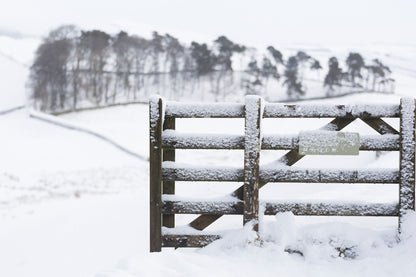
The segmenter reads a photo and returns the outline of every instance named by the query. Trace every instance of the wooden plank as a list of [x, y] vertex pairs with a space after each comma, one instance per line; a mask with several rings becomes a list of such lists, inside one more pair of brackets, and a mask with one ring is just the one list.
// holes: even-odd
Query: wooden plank
[[236, 182], [244, 182], [244, 170], [236, 168], [214, 167], [182, 167], [176, 166], [172, 163], [167, 164], [165, 162], [162, 169], [162, 177], [163, 181], [199, 181]]
[[[372, 104], [344, 105], [312, 105], [302, 104], [292, 105], [277, 103], [265, 103], [264, 118], [278, 118], [282, 117], [293, 118], [329, 118], [334, 117], [357, 118], [397, 117], [399, 117], [399, 109], [398, 105], [388, 104], [382, 104], [376, 105]], [[173, 102], [168, 102], [166, 106], [165, 113], [165, 117], [188, 118], [244, 118], [244, 105], [236, 103], [220, 103], [208, 104], [198, 103], [188, 104]]]
[[259, 164], [261, 145], [261, 132], [262, 110], [262, 99], [257, 96], [246, 96], [245, 101], [245, 127], [244, 160], [244, 173], [243, 196], [244, 207], [243, 218], [243, 225], [252, 222], [254, 231], [258, 231], [259, 207]]
[[216, 215], [231, 214], [243, 214], [243, 202], [241, 201], [228, 202], [216, 201], [190, 201], [168, 200], [164, 200], [162, 203], [162, 209], [163, 213], [170, 214], [212, 214]]
[[[280, 212], [292, 212], [296, 215], [303, 216], [399, 216], [399, 208], [397, 203], [334, 203], [330, 202], [308, 203], [304, 203], [283, 201], [281, 202], [271, 202], [261, 203], [265, 208], [264, 215], [274, 215]], [[163, 212], [174, 214], [197, 214], [230, 215], [243, 214], [243, 201], [230, 202], [212, 201], [163, 201]]]
[[365, 204], [361, 203], [303, 203], [283, 202], [278, 203], [265, 203], [265, 215], [274, 215], [280, 212], [291, 212], [295, 215], [304, 216], [398, 216], [399, 212], [398, 204], [376, 203], [369, 203]]
[[[395, 169], [384, 168], [378, 169], [318, 169], [300, 168], [285, 167], [281, 168], [260, 168], [259, 173], [260, 182], [264, 183], [271, 182], [279, 183], [280, 182], [320, 183], [399, 183], [399, 171]], [[220, 182], [224, 181], [233, 182], [244, 182], [245, 169], [235, 169], [219, 167], [212, 167], [208, 168], [202, 167], [166, 167], [164, 166], [162, 170], [162, 179], [165, 181], [207, 181]]]
[[409, 211], [415, 211], [415, 121], [415, 100], [410, 98], [402, 98], [400, 104], [400, 172], [399, 195], [399, 204], [400, 208], [399, 221], [399, 231], [404, 219], [404, 215]]
[[209, 104], [197, 103], [187, 104], [175, 102], [167, 102], [165, 109], [165, 117], [186, 118], [244, 118], [244, 105], [236, 103], [217, 103]]
[[397, 135], [400, 133], [390, 125], [380, 118], [362, 118], [363, 123], [364, 122], [372, 128], [379, 133], [383, 135], [390, 134]]
[[[182, 134], [172, 130], [168, 130], [162, 133], [162, 147], [170, 149], [244, 149], [244, 136], [234, 135], [221, 135], [199, 134]], [[389, 134], [384, 135], [364, 135], [360, 136], [360, 143], [359, 150], [364, 151], [399, 151], [399, 135]], [[262, 139], [261, 148], [265, 150], [293, 150], [299, 148], [299, 139], [297, 135], [263, 135]]]
[[165, 247], [174, 247], [175, 249], [181, 247], [203, 247], [211, 243], [216, 240], [220, 239], [222, 237], [219, 235], [163, 235], [162, 246]]
[[244, 136], [234, 135], [223, 135], [201, 134], [182, 134], [178, 132], [169, 130], [163, 133], [163, 138], [162, 143], [164, 148], [181, 149], [244, 149]]
[[385, 134], [383, 135], [368, 136], [364, 135], [360, 136], [360, 151], [364, 150], [369, 151], [399, 151], [399, 138], [400, 138], [398, 134]]
[[[190, 223], [189, 225], [194, 228], [198, 230], [202, 230], [204, 229], [214, 222], [219, 219], [223, 215], [201, 215]], [[331, 130], [338, 131], [344, 128], [354, 120], [350, 118], [335, 118], [329, 123], [322, 127], [321, 130]], [[299, 155], [296, 149], [290, 151], [276, 162], [280, 163], [284, 163], [290, 166], [300, 160], [303, 156]], [[230, 194], [239, 199], [243, 200], [243, 185]], [[268, 183], [265, 183], [260, 181], [259, 187], [262, 187]]]
[[275, 169], [260, 169], [260, 180], [263, 182], [272, 182], [276, 183], [281, 182], [312, 183], [345, 183], [356, 184], [360, 183], [379, 184], [383, 183], [386, 184], [394, 184], [399, 182], [399, 171], [395, 169], [382, 168], [372, 169], [321, 169], [295, 168], [287, 167], [289, 168]]
[[[390, 134], [388, 135], [361, 135], [360, 140], [359, 151], [399, 151], [399, 135], [394, 135]], [[264, 135], [262, 141], [262, 149], [267, 150], [296, 150], [299, 146], [299, 140], [298, 136], [288, 135], [283, 136], [275, 135]]]
[[149, 153], [150, 157], [150, 252], [160, 252], [162, 243], [161, 238], [161, 224], [162, 220], [161, 215], [161, 203], [162, 181], [162, 146], [161, 141], [163, 113], [162, 112], [163, 107], [162, 98], [158, 97], [152, 97], [149, 102], [149, 107], [150, 145]]
[[399, 117], [399, 109], [398, 105], [390, 104], [366, 104], [344, 105], [312, 105], [304, 104], [292, 105], [277, 103], [266, 103], [264, 111], [264, 117], [267, 118], [325, 118], [335, 117], [354, 118], [366, 118], [389, 117]]
[[[172, 214], [163, 214], [162, 218], [162, 222], [163, 226], [171, 228], [175, 227], [175, 216]], [[175, 181], [163, 181], [163, 194], [175, 194]], [[163, 149], [163, 161], [175, 161], [175, 149]], [[175, 118], [166, 118], [163, 123], [163, 130], [174, 130], [175, 128]], [[163, 132], [162, 134], [162, 147], [163, 145]]]

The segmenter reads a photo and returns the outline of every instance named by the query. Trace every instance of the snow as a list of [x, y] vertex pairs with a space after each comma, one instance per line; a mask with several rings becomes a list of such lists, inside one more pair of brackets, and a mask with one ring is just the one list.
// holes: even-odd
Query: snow
[[[148, 165], [93, 137], [29, 118], [25, 111], [17, 111], [0, 118], [1, 127], [8, 130], [8, 136], [2, 138], [2, 152], [7, 159], [2, 159], [1, 189], [18, 194], [14, 196], [2, 193], [3, 201], [9, 203], [2, 209], [0, 242], [3, 246], [0, 251], [0, 259], [8, 263], [0, 268], [0, 276], [24, 276], [29, 273], [44, 276], [90, 276], [191, 275], [220, 275], [246, 274], [254, 272], [270, 275], [281, 273], [287, 276], [306, 276], [318, 268], [320, 276], [329, 276], [336, 273], [348, 276], [376, 272], [383, 276], [400, 264], [402, 276], [411, 276], [416, 266], [410, 258], [414, 253], [407, 241], [397, 244], [395, 237], [397, 218], [356, 220], [327, 219], [320, 223], [304, 224], [304, 218], [264, 216], [264, 224], [260, 225], [263, 241], [256, 241], [257, 236], [248, 229], [240, 229], [241, 223], [239, 216], [228, 216], [204, 233], [223, 234], [224, 238], [203, 249], [198, 250], [184, 249], [177, 250], [165, 249], [157, 255], [148, 253]], [[132, 146], [135, 141], [143, 143], [143, 148], [135, 146], [137, 150], [144, 154], [147, 147], [147, 106], [133, 105], [104, 110], [83, 112], [63, 116], [64, 121], [87, 128], [94, 125], [94, 130], [115, 137], [130, 137], [120, 141]], [[275, 184], [260, 194], [260, 199], [268, 197], [270, 202], [290, 199], [300, 203], [320, 199], [335, 199], [338, 203], [355, 197], [360, 200], [366, 196], [374, 201], [378, 199], [385, 203], [394, 203], [397, 199], [394, 186], [378, 185], [372, 189], [365, 185], [346, 186], [320, 185], [314, 188], [309, 184], [302, 186], [295, 184]], [[241, 150], [224, 151], [220, 153], [203, 152], [198, 155], [187, 151], [198, 150], [178, 150], [177, 156], [180, 161], [197, 165], [211, 162], [242, 166]], [[219, 201], [234, 189], [225, 183], [220, 186], [213, 184], [205, 191], [203, 185], [177, 183], [177, 187], [177, 199], [197, 200], [199, 196], [214, 201]], [[198, 126], [202, 129], [215, 129], [222, 133], [226, 132], [239, 133], [244, 127], [232, 121], [231, 125], [218, 126], [223, 120], [209, 120], [202, 124], [198, 122], [184, 120], [177, 123], [179, 132], [188, 132]], [[191, 217], [177, 216], [178, 227], [164, 232], [183, 233], [192, 231], [187, 226]], [[398, 162], [389, 156], [382, 156], [376, 167], [389, 167]], [[136, 132], [131, 125], [122, 123], [127, 118], [138, 118], [134, 127], [143, 131]], [[338, 257], [343, 248], [351, 255], [356, 255], [355, 259]], [[276, 159], [276, 154], [262, 153], [262, 157]], [[365, 165], [375, 160], [363, 155]], [[316, 128], [322, 125], [322, 120], [312, 124]], [[7, 145], [20, 145], [9, 151]], [[172, 166], [172, 162], [166, 162], [164, 166]], [[319, 187], [321, 192], [311, 193]], [[53, 158], [60, 153], [62, 158]], [[23, 172], [20, 168], [26, 168], [28, 172]]]
[[[0, 116], [0, 227], [0, 276], [92, 276], [96, 277], [145, 276], [243, 276], [251, 275], [281, 276], [398, 276], [411, 277], [416, 275], [416, 215], [409, 212], [403, 222], [400, 236], [396, 233], [397, 217], [303, 217], [285, 213], [274, 216], [263, 216], [260, 220], [260, 236], [253, 232], [251, 226], [242, 227], [242, 215], [226, 215], [205, 230], [204, 234], [222, 234], [223, 238], [203, 249], [165, 249], [160, 253], [149, 253], [148, 208], [148, 163], [129, 155], [95, 136], [30, 118], [28, 111], [20, 109]], [[295, 203], [351, 203], [394, 206], [398, 201], [398, 184], [322, 184], [274, 183], [261, 188], [259, 197], [262, 202], [277, 203], [288, 201]], [[60, 122], [96, 132], [147, 158], [149, 147], [148, 105], [130, 105], [75, 113], [59, 116]], [[338, 99], [310, 101], [310, 106], [366, 103], [386, 104], [386, 113], [395, 113], [401, 95], [414, 96], [415, 79], [413, 70], [415, 62], [412, 47], [370, 45], [361, 52], [367, 57], [378, 56], [376, 51], [394, 53], [384, 57], [396, 75], [398, 95], [365, 93]], [[8, 39], [0, 43], [0, 60], [0, 70], [8, 81], [0, 84], [0, 111], [26, 104], [24, 83], [27, 70], [21, 63], [30, 64], [28, 54], [20, 55], [19, 44], [28, 53], [34, 53], [29, 39], [13, 42]], [[308, 168], [322, 167], [323, 172], [336, 168], [377, 172], [382, 177], [398, 170], [399, 156], [397, 152], [383, 152], [379, 157], [373, 152], [361, 151], [359, 156], [343, 157], [305, 157], [296, 164], [296, 169], [303, 172]], [[231, 168], [243, 169], [243, 150], [177, 150], [177, 164], [221, 168], [225, 172]], [[232, 134], [236, 140], [244, 134], [244, 118], [228, 119], [205, 119], [187, 118], [177, 120], [175, 135], [213, 133], [217, 139], [226, 134]], [[177, 182], [175, 199], [193, 201], [234, 201], [229, 194], [242, 183], [218, 182]], [[315, 130], [328, 123], [329, 119], [264, 119], [261, 124], [265, 133], [263, 143], [269, 136], [293, 140], [301, 130]], [[385, 139], [397, 148], [398, 137], [394, 135], [380, 135], [360, 121], [353, 121], [344, 131], [362, 133], [361, 142], [379, 144]], [[243, 116], [242, 105], [230, 103], [221, 107], [214, 105], [202, 115], [212, 116], [216, 113]], [[162, 232], [186, 233], [193, 231], [187, 225], [196, 215], [176, 215], [178, 228]], [[267, 165], [280, 157], [285, 151], [261, 150], [261, 166]], [[346, 47], [322, 52], [321, 60], [330, 55], [346, 56]], [[195, 105], [174, 104], [181, 113], [190, 112]], [[399, 120], [386, 119], [394, 128], [399, 129]], [[393, 168], [389, 172], [382, 168]]]
[[381, 232], [374, 231], [341, 223], [324, 223], [305, 226], [299, 226], [291, 213], [284, 213], [276, 216], [272, 222], [259, 228], [264, 240], [259, 240], [257, 234], [252, 231], [250, 226], [238, 231], [234, 231], [224, 235], [224, 239], [216, 241], [203, 249], [192, 251], [179, 250], [173, 251], [167, 251], [146, 257], [136, 256], [124, 259], [120, 265], [111, 271], [104, 271], [99, 276], [141, 276], [145, 275], [162, 276], [247, 276], [254, 275], [273, 276], [277, 275], [290, 276], [394, 276], [399, 272], [401, 276], [413, 276], [416, 269], [416, 263], [414, 259], [414, 250], [415, 242], [414, 238], [406, 239], [398, 245], [394, 232], [385, 231]]
[[0, 112], [6, 110], [19, 106], [24, 106], [26, 103], [26, 93], [25, 86], [29, 72], [29, 68], [35, 50], [38, 45], [39, 41], [38, 39], [33, 39], [29, 38], [25, 39], [14, 39], [7, 36], [2, 36], [0, 33], [0, 76], [2, 76], [0, 84]]
[[242, 181], [244, 173], [242, 167], [241, 169], [230, 167], [207, 167], [195, 166], [183, 165], [173, 162], [168, 161], [164, 161], [162, 164], [162, 179], [166, 181], [172, 180], [183, 181]]
[[401, 214], [408, 212], [408, 210], [415, 210], [415, 190], [414, 186], [415, 180], [415, 119], [415, 100], [411, 98], [403, 98], [401, 105], [401, 130], [402, 136], [401, 136], [400, 167], [400, 179], [402, 183], [400, 187], [401, 203]]
[[376, 105], [372, 104], [367, 104], [355, 103], [352, 105], [319, 105], [317, 104], [313, 105], [309, 104], [295, 105], [291, 105], [275, 103], [268, 103], [265, 107], [264, 117], [342, 117], [346, 116], [357, 117], [369, 116], [376, 117], [397, 117], [399, 114], [399, 106], [391, 104], [380, 104]]
[[[145, 190], [140, 189], [131, 193], [122, 193], [115, 198], [114, 194], [96, 197], [88, 196], [78, 198], [60, 199], [24, 206], [24, 211], [20, 211], [16, 218], [1, 218], [0, 242], [2, 246], [0, 250], [0, 257], [1, 261], [0, 276], [69, 276], [94, 276], [98, 272], [118, 265], [119, 259], [140, 253], [145, 256], [148, 252], [147, 240], [143, 238], [142, 221], [133, 219], [138, 210], [147, 209], [138, 199]], [[149, 219], [143, 214], [143, 221]]]
[[131, 150], [123, 146], [119, 143], [103, 135], [98, 132], [93, 130], [90, 128], [83, 127], [78, 125], [74, 125], [73, 123], [69, 122], [57, 117], [30, 109], [29, 109], [30, 117], [52, 124], [65, 128], [72, 130], [74, 130], [88, 134], [89, 134], [109, 143], [122, 151], [126, 153], [142, 160], [146, 161], [147, 159], [146, 157]]
[[[244, 145], [244, 136], [221, 134], [199, 134], [179, 132], [175, 130], [167, 129], [162, 132], [162, 143], [163, 147], [179, 149], [243, 149]], [[360, 150], [399, 150], [399, 135], [366, 135], [360, 136]], [[262, 149], [296, 149], [299, 145], [299, 138], [297, 134], [287, 135], [281, 135], [267, 134], [262, 136], [262, 141], [261, 145]]]
[[183, 133], [173, 130], [167, 129], [162, 132], [162, 145], [165, 147], [181, 148], [190, 149], [196, 149], [200, 148], [205, 149], [243, 149], [244, 145], [244, 136], [232, 135], [216, 134], [212, 135], [202, 134]]
[[166, 107], [166, 116], [176, 117], [178, 118], [185, 117], [242, 117], [244, 113], [244, 104], [228, 103], [202, 104], [200, 103], [191, 103], [169, 102]]

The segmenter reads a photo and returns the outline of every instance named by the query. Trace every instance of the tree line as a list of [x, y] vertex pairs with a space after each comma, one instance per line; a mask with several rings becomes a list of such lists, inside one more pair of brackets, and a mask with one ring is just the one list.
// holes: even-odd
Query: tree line
[[[285, 59], [282, 53], [271, 45], [260, 55], [257, 50], [232, 41], [225, 36], [220, 36], [210, 44], [194, 42], [186, 45], [170, 34], [162, 35], [153, 31], [151, 38], [145, 38], [122, 31], [114, 35], [98, 30], [81, 30], [74, 25], [60, 27], [50, 32], [37, 49], [31, 69], [28, 84], [33, 105], [36, 109], [53, 112], [68, 110], [75, 110], [79, 108], [140, 101], [146, 101], [150, 94], [158, 93], [172, 99], [179, 99], [190, 96], [202, 100], [208, 97], [217, 101], [225, 99], [228, 95], [240, 96], [244, 94], [258, 94], [266, 97], [274, 93], [277, 84], [285, 90], [287, 97], [295, 99], [306, 94], [305, 80], [314, 70], [318, 76], [315, 81], [319, 81], [319, 73], [323, 68], [318, 60], [301, 50]], [[383, 91], [392, 90], [391, 85], [394, 81], [390, 76], [391, 70], [379, 60], [374, 60], [369, 64], [364, 64], [364, 58], [358, 53], [350, 53], [346, 60], [347, 71], [342, 70], [336, 57], [330, 57], [328, 64], [328, 71], [323, 81], [328, 95], [336, 93], [340, 87], [349, 86], [355, 89], [360, 88], [375, 91]]]

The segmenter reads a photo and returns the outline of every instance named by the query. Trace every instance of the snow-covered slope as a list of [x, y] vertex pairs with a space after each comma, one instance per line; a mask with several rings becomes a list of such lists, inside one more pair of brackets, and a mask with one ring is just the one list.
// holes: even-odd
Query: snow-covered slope
[[[1, 276], [24, 276], [29, 272], [44, 276], [164, 276], [168, 274], [179, 276], [196, 275], [209, 276], [215, 273], [222, 276], [258, 271], [267, 275], [280, 273], [289, 276], [307, 276], [310, 271], [321, 269], [315, 276], [330, 276], [339, 270], [346, 276], [354, 276], [360, 272], [378, 272], [381, 277], [386, 272], [401, 264], [404, 276], [416, 269], [414, 262], [406, 258], [412, 253], [413, 240], [396, 245], [395, 236], [396, 218], [294, 218], [289, 214], [264, 218], [263, 236], [267, 238], [262, 247], [245, 243], [254, 235], [249, 230], [237, 231], [241, 225], [241, 218], [237, 216], [222, 219], [209, 230], [234, 229], [226, 238], [203, 250], [165, 250], [160, 254], [148, 254], [148, 170], [147, 163], [134, 158], [91, 136], [30, 118], [24, 110], [0, 117], [0, 128], [9, 132], [0, 145], [2, 206], [0, 219], [2, 226], [0, 242], [3, 246], [0, 251], [0, 258], [8, 264], [0, 269]], [[133, 148], [140, 153], [147, 155], [147, 107], [142, 104], [62, 115], [63, 120], [99, 131]], [[366, 186], [282, 184], [262, 189], [261, 197], [265, 199], [317, 199], [375, 201], [389, 202], [397, 200], [397, 185]], [[242, 151], [178, 151], [178, 161], [196, 164], [241, 166], [242, 162]], [[178, 130], [186, 132], [242, 133], [243, 120], [203, 120], [178, 120]], [[358, 157], [321, 159], [320, 166], [364, 167], [374, 164], [378, 167], [396, 167], [398, 162], [396, 153], [382, 155], [377, 161], [374, 153], [364, 153]], [[204, 191], [202, 184], [188, 184], [178, 183], [177, 191], [178, 196], [199, 198], [222, 197], [234, 189], [235, 184], [213, 184]], [[265, 123], [265, 131], [271, 133], [281, 130], [292, 133], [299, 129], [316, 129], [327, 122], [323, 120], [313, 120], [306, 123], [292, 122]], [[261, 157], [266, 161], [276, 160], [276, 151], [265, 151]], [[350, 128], [371, 134], [371, 129], [357, 123]], [[178, 225], [186, 225], [193, 216], [177, 216]], [[398, 97], [379, 95], [380, 100], [397, 103]], [[301, 166], [316, 166], [317, 160], [305, 158]], [[304, 256], [284, 252], [287, 247], [302, 252]], [[337, 248], [346, 250], [347, 260], [340, 258]], [[353, 96], [337, 102], [356, 102]]]
[[0, 36], [0, 95], [0, 111], [7, 110], [19, 106], [25, 105], [26, 99], [25, 87], [29, 71], [29, 69], [34, 53], [39, 42], [37, 39], [17, 39], [5, 36]]
[[[246, 244], [255, 235], [248, 229], [238, 231], [243, 223], [240, 216], [224, 217], [209, 230], [229, 229], [227, 237], [202, 250], [186, 249], [164, 249], [162, 253], [148, 254], [148, 163], [121, 151], [96, 137], [31, 118], [26, 110], [20, 110], [0, 116], [0, 246], [0, 276], [95, 276], [99, 277], [130, 276], [245, 276], [254, 274], [292, 276], [416, 276], [416, 249], [414, 217], [410, 218], [403, 234], [401, 243], [397, 244], [395, 229], [398, 218], [320, 218], [294, 217], [288, 214], [264, 218], [262, 230], [263, 242]], [[74, 125], [92, 129], [143, 155], [148, 156], [148, 111], [146, 105], [130, 105], [63, 115], [60, 119]], [[329, 184], [323, 185], [282, 184], [263, 188], [260, 196], [264, 199], [328, 199], [340, 201], [351, 200], [387, 202], [397, 201], [397, 185], [358, 185], [354, 186]], [[361, 102], [398, 103], [399, 95], [416, 96], [411, 89], [416, 86], [412, 70], [416, 69], [412, 47], [390, 46], [391, 53], [386, 62], [396, 73], [398, 95], [363, 94], [318, 102], [342, 104]], [[383, 154], [377, 160], [376, 153], [362, 153], [357, 157], [304, 158], [297, 166], [306, 167], [398, 167], [398, 153]], [[177, 162], [206, 165], [242, 166], [243, 151], [196, 151], [177, 151]], [[185, 132], [207, 132], [241, 134], [245, 128], [242, 120], [184, 119], [177, 122], [177, 130]], [[27, 73], [27, 69], [10, 59], [0, 55], [0, 69], [7, 73], [8, 79], [16, 78], [15, 85], [10, 84], [10, 89], [0, 92], [2, 107], [7, 108], [24, 103], [17, 95], [24, 95], [23, 75]], [[222, 197], [234, 189], [237, 184], [217, 183], [208, 185], [178, 183], [177, 191], [178, 196], [199, 198]], [[316, 129], [328, 122], [324, 119], [304, 121], [293, 120], [273, 122], [265, 119], [265, 133], [294, 133], [304, 129]], [[358, 121], [345, 129], [374, 135], [369, 127]], [[281, 151], [263, 151], [262, 162], [267, 163], [280, 157]], [[193, 216], [177, 216], [178, 225], [186, 225]], [[321, 57], [348, 51], [335, 49], [322, 52]], [[366, 46], [367, 52], [376, 55], [379, 50]], [[14, 55], [12, 51], [0, 45], [0, 50]], [[288, 249], [299, 251], [290, 254], [283, 250]], [[392, 120], [391, 124], [397, 127], [398, 121]], [[307, 46], [301, 46], [314, 55]]]

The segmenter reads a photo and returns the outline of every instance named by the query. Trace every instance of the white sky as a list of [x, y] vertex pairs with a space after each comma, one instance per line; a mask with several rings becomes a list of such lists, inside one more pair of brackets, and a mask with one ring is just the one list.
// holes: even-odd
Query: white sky
[[91, 0], [73, 0], [69, 1], [49, 0], [0, 0], [0, 33], [15, 31], [25, 34], [45, 35], [49, 30], [63, 24], [75, 24], [85, 28], [98, 28], [113, 32], [123, 29], [147, 37], [152, 29], [163, 33], [168, 32], [186, 41], [195, 40], [208, 42], [223, 34], [235, 41], [255, 46], [284, 43], [339, 43], [343, 45], [353, 43], [405, 43], [416, 44], [416, 0], [410, 0], [257, 0], [253, 1], [237, 0], [209, 0], [203, 1], [193, 0], [129, 0]]

